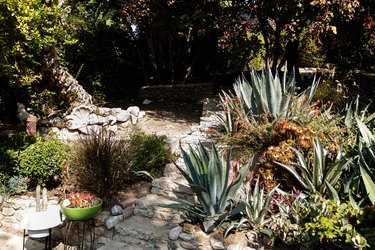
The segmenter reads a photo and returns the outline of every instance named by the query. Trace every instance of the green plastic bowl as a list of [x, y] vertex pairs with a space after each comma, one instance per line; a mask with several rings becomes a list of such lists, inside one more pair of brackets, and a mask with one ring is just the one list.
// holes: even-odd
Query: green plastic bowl
[[88, 220], [94, 217], [100, 210], [102, 206], [103, 200], [99, 198], [99, 203], [96, 205], [91, 207], [83, 208], [72, 208], [66, 207], [61, 204], [60, 207], [62, 212], [65, 217], [71, 220]]

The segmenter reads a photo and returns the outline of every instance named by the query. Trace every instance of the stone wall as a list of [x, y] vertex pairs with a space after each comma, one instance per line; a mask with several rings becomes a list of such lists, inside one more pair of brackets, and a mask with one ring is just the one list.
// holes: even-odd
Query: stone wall
[[210, 83], [179, 84], [173, 85], [155, 85], [145, 86], [141, 88], [140, 93], [143, 99], [158, 100], [164, 99], [171, 100], [187, 101], [190, 100], [200, 100], [206, 97], [210, 97], [215, 95], [215, 90], [214, 83], [208, 82]]

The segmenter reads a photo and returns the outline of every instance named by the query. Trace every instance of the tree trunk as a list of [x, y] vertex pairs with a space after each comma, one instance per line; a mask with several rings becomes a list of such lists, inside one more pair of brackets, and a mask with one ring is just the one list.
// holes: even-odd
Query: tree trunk
[[44, 56], [44, 63], [42, 73], [43, 71], [43, 76], [47, 77], [60, 91], [60, 97], [67, 102], [70, 108], [73, 108], [82, 105], [86, 105], [90, 106], [93, 105], [92, 96], [84, 90], [82, 86], [78, 82], [75, 78], [66, 71], [59, 62], [57, 56], [55, 47], [50, 47], [46, 52]]

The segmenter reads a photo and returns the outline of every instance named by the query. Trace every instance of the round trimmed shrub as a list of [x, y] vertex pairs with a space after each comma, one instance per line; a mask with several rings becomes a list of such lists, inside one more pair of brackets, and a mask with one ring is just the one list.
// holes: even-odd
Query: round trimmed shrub
[[37, 185], [41, 185], [49, 187], [53, 186], [57, 184], [54, 177], [62, 174], [63, 165], [67, 162], [67, 155], [69, 148], [66, 144], [56, 139], [49, 139], [45, 140], [40, 140], [33, 144], [29, 146], [24, 150], [20, 152], [19, 157], [19, 164], [16, 168], [16, 172], [20, 175], [27, 176], [30, 180], [29, 184], [32, 188]]

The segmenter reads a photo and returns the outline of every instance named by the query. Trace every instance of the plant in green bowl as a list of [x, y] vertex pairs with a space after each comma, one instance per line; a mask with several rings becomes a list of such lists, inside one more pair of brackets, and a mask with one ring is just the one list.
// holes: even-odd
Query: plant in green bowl
[[68, 195], [66, 199], [62, 202], [61, 206], [61, 210], [65, 217], [71, 220], [86, 220], [90, 219], [96, 215], [100, 210], [102, 206], [103, 200], [90, 193], [84, 192], [76, 192]]

